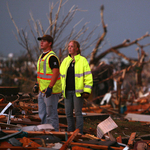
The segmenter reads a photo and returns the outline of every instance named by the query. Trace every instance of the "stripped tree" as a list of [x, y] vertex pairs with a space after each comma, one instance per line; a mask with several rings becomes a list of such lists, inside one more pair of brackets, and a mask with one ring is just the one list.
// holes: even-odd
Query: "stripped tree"
[[[59, 58], [62, 59], [67, 55], [67, 45], [70, 40], [78, 40], [80, 37], [80, 44], [82, 48], [82, 52], [88, 48], [92, 47], [94, 42], [98, 39], [96, 38], [90, 42], [89, 42], [92, 38], [92, 36], [94, 32], [97, 28], [98, 26], [93, 29], [88, 33], [86, 32], [88, 31], [87, 22], [85, 23], [84, 24], [78, 32], [75, 31], [77, 25], [81, 23], [83, 19], [79, 20], [73, 27], [70, 32], [70, 34], [68, 30], [67, 34], [68, 35], [64, 34], [65, 29], [66, 29], [74, 18], [75, 14], [79, 11], [85, 11], [80, 9], [76, 6], [72, 6], [69, 11], [63, 18], [61, 22], [59, 21], [61, 8], [67, 1], [63, 3], [62, 4], [62, 0], [59, 0], [56, 4], [50, 3], [50, 10], [48, 18], [47, 16], [49, 23], [49, 25], [45, 31], [42, 24], [43, 23], [38, 20], [36, 22], [32, 14], [30, 12], [30, 20], [28, 20], [28, 22], [30, 29], [30, 33], [32, 33], [32, 36], [34, 40], [32, 43], [34, 43], [33, 47], [29, 44], [31, 43], [29, 36], [23, 29], [19, 30], [19, 28], [16, 24], [7, 4], [8, 11], [11, 19], [17, 31], [17, 34], [14, 33], [17, 40], [20, 45], [26, 50], [31, 61], [33, 62], [34, 60], [33, 54], [37, 53], [36, 54], [36, 61], [40, 54], [40, 49], [39, 44], [36, 38], [45, 34], [49, 34], [53, 37], [54, 41], [53, 50], [58, 54], [59, 51]], [[57, 12], [56, 13], [54, 18], [53, 19], [54, 14], [53, 10], [57, 5], [58, 4]], [[84, 38], [85, 33], [88, 35]], [[33, 26], [30, 26], [32, 22]], [[63, 38], [62, 36], [63, 33]]]
[[[19, 29], [14, 20], [7, 4], [8, 11], [11, 19], [17, 31], [17, 35], [16, 33], [15, 36], [19, 44], [24, 48], [25, 48], [31, 61], [37, 60], [39, 56], [40, 52], [39, 43], [37, 42], [37, 38], [38, 36], [42, 36], [44, 34], [51, 34], [54, 39], [54, 44], [53, 49], [57, 54], [59, 51], [59, 58], [62, 60], [67, 54], [67, 45], [70, 40], [79, 40], [79, 42], [81, 46], [81, 50], [83, 51], [89, 48], [90, 48], [94, 47], [91, 53], [85, 57], [89, 58], [89, 62], [92, 72], [93, 72], [99, 67], [99, 71], [100, 75], [110, 69], [108, 65], [103, 66], [104, 70], [100, 70], [102, 68], [100, 60], [108, 54], [110, 53], [114, 53], [130, 62], [132, 67], [129, 68], [131, 68], [137, 69], [136, 73], [138, 84], [142, 85], [141, 80], [140, 82], [141, 74], [144, 62], [144, 59], [146, 55], [144, 51], [144, 47], [149, 46], [149, 44], [145, 45], [140, 45], [139, 41], [143, 40], [144, 38], [148, 38], [150, 35], [147, 33], [139, 38], [135, 39], [136, 40], [131, 41], [128, 39], [124, 40], [123, 43], [113, 46], [106, 50], [100, 53], [98, 53], [100, 49], [100, 45], [101, 47], [103, 41], [104, 43], [107, 32], [107, 27], [105, 23], [104, 22], [103, 11], [104, 13], [104, 6], [100, 6], [100, 13], [101, 21], [103, 29], [103, 33], [97, 38], [95, 38], [90, 42], [89, 42], [92, 38], [95, 31], [98, 27], [99, 26], [97, 26], [84, 37], [85, 33], [87, 33], [89, 30], [87, 26], [88, 23], [86, 22], [77, 33], [75, 30], [76, 26], [82, 22], [82, 19], [75, 24], [72, 29], [67, 35], [63, 35], [63, 39], [61, 36], [64, 32], [65, 28], [69, 26], [75, 15], [78, 11], [83, 11], [76, 6], [72, 6], [69, 11], [63, 18], [61, 22], [59, 22], [61, 8], [64, 6], [67, 1], [63, 3], [62, 4], [62, 0], [60, 0], [55, 4], [51, 3], [50, 5], [50, 9], [48, 17], [49, 25], [45, 31], [42, 24], [40, 21], [35, 21], [35, 20], [32, 14], [30, 13], [31, 20], [28, 20], [29, 25], [34, 41], [34, 46], [30, 46], [30, 40], [28, 34], [23, 30], [19, 30]], [[137, 61], [134, 60], [127, 57], [122, 53], [118, 50], [132, 46], [133, 45], [137, 45], [138, 49], [139, 57]], [[123, 71], [122, 70], [118, 72], [120, 73], [114, 73], [111, 71], [107, 77], [106, 75], [104, 81], [102, 77], [99, 82], [101, 83], [105, 81], [116, 79], [118, 79], [118, 87], [121, 87], [122, 82], [122, 78], [124, 78], [125, 74], [122, 75]], [[58, 5], [57, 11], [56, 13], [54, 18], [54, 14], [53, 9]], [[36, 60], [33, 56], [33, 52], [35, 54], [36, 52]], [[112, 90], [112, 88], [110, 88], [106, 91]], [[118, 89], [118, 94], [120, 93], [120, 89]], [[31, 23], [35, 24], [33, 25], [35, 26], [31, 26]], [[128, 67], [127, 71], [130, 70]], [[119, 96], [118, 99], [120, 99]], [[140, 72], [139, 70], [140, 67]]]

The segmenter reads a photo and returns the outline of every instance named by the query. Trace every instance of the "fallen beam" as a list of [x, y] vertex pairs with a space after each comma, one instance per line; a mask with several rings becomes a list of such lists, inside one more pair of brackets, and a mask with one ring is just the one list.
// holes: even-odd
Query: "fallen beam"
[[[107, 150], [111, 148], [114, 150], [122, 150], [125, 148], [123, 147], [117, 147], [111, 146], [99, 145], [91, 144], [83, 143], [71, 142], [72, 147], [73, 145], [80, 146], [84, 146], [90, 148], [88, 147], [95, 149]], [[65, 142], [64, 141], [64, 143], [65, 143]]]
[[80, 130], [78, 129], [77, 128], [69, 138], [67, 141], [67, 143], [66, 141], [64, 145], [63, 143], [63, 146], [59, 149], [62, 150], [66, 150], [75, 137], [77, 136]]
[[[26, 132], [30, 138], [31, 137], [38, 135], [48, 135], [49, 134], [57, 136], [65, 139], [66, 134], [69, 138], [73, 133], [74, 132], [64, 132], [50, 131], [24, 131], [22, 132]], [[9, 130], [3, 129], [2, 131], [8, 134], [18, 133], [17, 132], [19, 131], [13, 130]], [[78, 139], [82, 137], [82, 134], [78, 133], [76, 136], [76, 139]]]

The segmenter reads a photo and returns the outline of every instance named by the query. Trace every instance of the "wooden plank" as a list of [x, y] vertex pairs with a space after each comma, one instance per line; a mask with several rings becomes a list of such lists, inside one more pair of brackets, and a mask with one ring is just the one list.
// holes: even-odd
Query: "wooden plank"
[[128, 146], [133, 147], [135, 136], [136, 136], [136, 132], [132, 132], [134, 133], [131, 133], [131, 135], [128, 141], [128, 144], [126, 145], [130, 145]]
[[[96, 149], [107, 150], [111, 148], [114, 150], [123, 150], [123, 148], [121, 147], [107, 146], [103, 145], [99, 145], [91, 144], [83, 143], [71, 142], [71, 145], [84, 146], [89, 148], [89, 147], [93, 149]], [[65, 142], [64, 141], [64, 143], [65, 143]]]
[[9, 95], [13, 95], [11, 94], [16, 95], [17, 95], [19, 91], [19, 87], [11, 86], [0, 86], [0, 94], [7, 95], [8, 96]]
[[4, 123], [0, 122], [0, 127], [4, 127], [15, 128], [22, 128], [20, 126], [9, 124]]
[[77, 128], [69, 138], [67, 141], [67, 143], [66, 141], [64, 145], [63, 143], [63, 146], [59, 149], [62, 150], [66, 150], [75, 137], [76, 137], [80, 130], [78, 129]]
[[28, 148], [24, 147], [14, 146], [9, 147], [9, 146], [6, 147], [0, 146], [0, 149], [3, 150], [9, 150], [7, 149], [14, 150], [39, 150], [39, 148], [37, 147], [26, 147]]
[[73, 145], [72, 150], [93, 150], [88, 148], [78, 146], [74, 146]]
[[3, 121], [1, 120], [6, 119], [6, 116], [2, 115], [0, 115], [0, 121]]
[[143, 109], [144, 110], [150, 107], [150, 103], [146, 103], [146, 104], [132, 105], [127, 106], [127, 110], [131, 111], [134, 110]]
[[[74, 132], [64, 132], [50, 131], [25, 131], [23, 132], [27, 132], [29, 137], [35, 136], [38, 135], [44, 135], [53, 134], [54, 135], [65, 139], [66, 133], [69, 138], [73, 133]], [[2, 131], [8, 134], [12, 134], [17, 132], [19, 131], [13, 130], [9, 130], [3, 129]], [[78, 133], [77, 136], [77, 138], [81, 138], [82, 136], [82, 134]]]
[[145, 113], [147, 110], [149, 113], [150, 105], [149, 103], [145, 103], [147, 104], [144, 104], [140, 105], [142, 104], [137, 105], [127, 106], [127, 110], [123, 113], [126, 114], [131, 113], [140, 114]]
[[41, 145], [35, 142], [28, 138], [24, 137], [21, 139], [20, 140], [20, 141], [23, 145], [23, 147], [34, 147], [32, 148], [37, 147], [43, 147]]
[[86, 135], [82, 135], [92, 140], [103, 140], [93, 135], [89, 134], [84, 134]]
[[[19, 120], [16, 120], [16, 121], [12, 119], [11, 120], [11, 124], [16, 124], [29, 125], [39, 125], [40, 123], [41, 122], [30, 121], [30, 122], [22, 120], [23, 121]], [[0, 121], [6, 123], [8, 121], [5, 119]]]
[[118, 143], [122, 143], [122, 139], [121, 135], [116, 138], [116, 139]]

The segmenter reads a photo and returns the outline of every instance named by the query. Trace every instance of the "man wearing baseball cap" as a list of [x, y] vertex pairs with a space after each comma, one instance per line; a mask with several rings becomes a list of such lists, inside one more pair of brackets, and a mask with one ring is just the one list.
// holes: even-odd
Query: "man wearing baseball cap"
[[49, 35], [46, 34], [41, 37], [39, 37], [36, 39], [40, 41], [40, 46], [43, 51], [43, 52], [40, 56], [37, 63], [37, 82], [34, 87], [33, 90], [33, 92], [37, 92], [37, 89], [39, 89], [38, 102], [38, 106], [39, 116], [41, 119], [41, 123], [44, 124], [52, 124], [53, 128], [54, 126], [55, 131], [59, 131], [59, 121], [57, 109], [59, 97], [60, 97], [62, 91], [61, 87], [61, 83], [59, 69], [60, 63], [58, 58], [52, 49], [53, 43], [53, 38]]
[[52, 48], [53, 42], [53, 38], [49, 35], [43, 35], [43, 37], [39, 37], [36, 39], [40, 40], [38, 41], [45, 40], [52, 43], [51, 46]]

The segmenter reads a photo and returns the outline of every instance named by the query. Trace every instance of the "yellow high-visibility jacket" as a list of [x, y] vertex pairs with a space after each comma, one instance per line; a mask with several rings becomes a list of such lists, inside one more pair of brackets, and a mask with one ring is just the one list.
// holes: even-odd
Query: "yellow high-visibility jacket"
[[[39, 88], [42, 93], [50, 84], [53, 73], [49, 65], [49, 59], [51, 56], [55, 56], [58, 60], [59, 63], [59, 60], [55, 53], [52, 51], [51, 51], [48, 53], [41, 59], [42, 53], [40, 56], [37, 63], [37, 80], [39, 84]], [[61, 85], [61, 81], [60, 76], [59, 76], [54, 86], [53, 85], [52, 94], [62, 93], [60, 92], [62, 92]]]
[[[93, 84], [93, 78], [91, 72], [91, 70], [88, 63], [87, 59], [79, 54], [74, 57], [75, 61], [74, 70], [75, 68], [75, 92], [77, 97], [80, 97], [81, 95], [81, 93], [86, 92], [91, 93], [91, 91]], [[61, 78], [62, 86], [62, 92], [64, 97], [66, 97], [65, 93], [66, 85], [67, 72], [68, 68], [70, 65], [70, 64], [73, 60], [70, 56], [69, 54], [68, 57], [65, 58], [61, 64], [60, 69]]]

